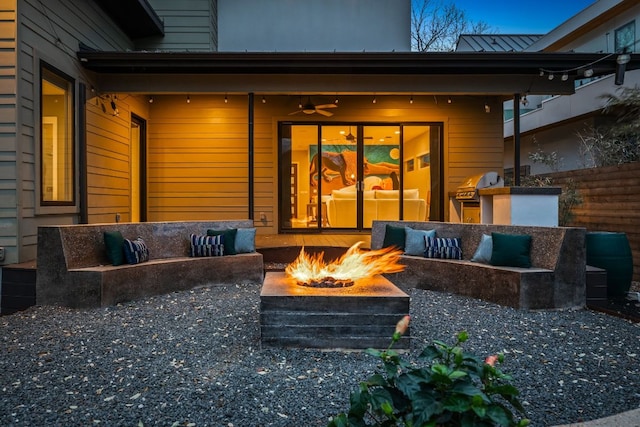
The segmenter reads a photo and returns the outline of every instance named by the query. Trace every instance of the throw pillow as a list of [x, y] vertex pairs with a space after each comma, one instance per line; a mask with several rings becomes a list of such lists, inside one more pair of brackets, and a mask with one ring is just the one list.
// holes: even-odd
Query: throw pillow
[[386, 223], [385, 233], [383, 243], [383, 247], [395, 246], [400, 249], [404, 251], [405, 242], [405, 238], [406, 234], [404, 226], [394, 226]]
[[461, 238], [447, 238], [425, 237], [426, 248], [424, 254], [425, 258], [455, 259], [462, 260], [462, 255]]
[[492, 241], [493, 245], [490, 263], [497, 266], [501, 266], [522, 267], [527, 268], [531, 267], [530, 251], [531, 243], [531, 236], [527, 235], [514, 235], [492, 232]]
[[138, 238], [134, 240], [124, 239], [124, 252], [126, 260], [129, 264], [137, 264], [143, 262], [149, 261], [149, 253], [148, 248], [146, 244], [142, 238], [138, 237]]
[[215, 236], [199, 235], [191, 234], [190, 237], [191, 251], [190, 255], [193, 257], [199, 257], [224, 256], [224, 235], [222, 234]]
[[235, 241], [235, 250], [237, 254], [246, 253], [252, 253], [256, 251], [255, 246], [255, 242], [256, 228], [238, 228]]
[[417, 230], [410, 227], [405, 227], [405, 254], [408, 255], [419, 256], [423, 256], [425, 251], [426, 247], [425, 237], [436, 237], [436, 230]]
[[492, 241], [492, 237], [489, 235], [483, 234], [480, 242], [476, 251], [470, 261], [488, 264], [491, 260], [493, 244]]
[[233, 228], [231, 229], [218, 230], [212, 229], [207, 229], [207, 235], [210, 236], [223, 235], [224, 251], [224, 255], [233, 255], [237, 254], [235, 248], [235, 244], [237, 232], [237, 229]]
[[123, 236], [120, 231], [104, 231], [104, 240], [108, 259], [114, 266], [123, 265], [125, 261], [124, 248], [124, 240]]

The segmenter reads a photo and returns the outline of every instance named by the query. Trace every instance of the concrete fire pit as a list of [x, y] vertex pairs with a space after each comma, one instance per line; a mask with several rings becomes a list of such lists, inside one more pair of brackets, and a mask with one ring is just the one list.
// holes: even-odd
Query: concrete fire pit
[[[321, 288], [300, 286], [290, 282], [283, 272], [267, 272], [260, 296], [260, 323], [262, 344], [268, 346], [311, 348], [342, 349], [386, 348], [389, 344], [397, 322], [405, 315], [409, 314], [409, 296], [384, 277], [380, 276], [355, 281], [353, 286], [338, 288]], [[393, 348], [400, 349], [408, 349], [410, 344], [408, 331]]]

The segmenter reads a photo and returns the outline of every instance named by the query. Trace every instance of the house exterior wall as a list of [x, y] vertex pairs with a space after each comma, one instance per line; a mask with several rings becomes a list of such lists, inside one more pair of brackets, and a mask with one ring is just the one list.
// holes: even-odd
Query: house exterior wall
[[[222, 95], [191, 95], [191, 102], [186, 105], [184, 96], [157, 96], [150, 109], [149, 158], [149, 221], [241, 219], [248, 218], [248, 151], [247, 96], [230, 96], [226, 105]], [[444, 205], [448, 209], [447, 194], [453, 191], [469, 175], [502, 168], [502, 113], [497, 100], [490, 114], [484, 112], [485, 97], [455, 97], [453, 104], [446, 104], [446, 97], [436, 104], [433, 97], [414, 97], [414, 104], [408, 104], [406, 97], [394, 96], [379, 97], [376, 104], [371, 103], [370, 97], [340, 97], [340, 104], [333, 117], [320, 119], [322, 123], [341, 122], [390, 123], [407, 122], [440, 122], [444, 124]], [[278, 202], [278, 122], [310, 121], [309, 117], [288, 115], [297, 109], [298, 96], [266, 96], [266, 105], [257, 100], [255, 106], [254, 129], [254, 218], [259, 218], [258, 212], [266, 213], [267, 221], [255, 221], [260, 233], [278, 233]]]
[[[582, 156], [579, 133], [585, 134], [594, 124], [594, 117], [599, 115], [605, 103], [605, 97], [610, 94], [616, 94], [620, 87], [614, 84], [614, 75], [596, 79], [584, 79], [576, 82], [576, 91], [574, 95], [549, 97], [541, 102], [539, 108], [527, 112], [521, 116], [520, 124], [521, 140], [521, 165], [530, 165], [532, 173], [547, 173], [553, 171], [546, 165], [533, 163], [529, 158], [529, 154], [537, 150], [534, 141], [541, 145], [546, 153], [556, 152], [562, 159], [557, 170], [564, 171], [594, 166]], [[614, 38], [615, 30], [628, 23], [635, 20], [636, 41], [640, 33], [640, 4], [625, 9], [622, 13], [614, 14], [608, 13], [609, 9], [626, 2], [619, 0], [601, 0], [574, 17], [530, 46], [527, 50], [534, 51], [545, 49], [550, 46], [557, 51], [594, 52], [615, 52]], [[505, 151], [504, 168], [513, 168], [513, 120], [506, 120], [504, 125]], [[632, 87], [640, 85], [640, 70], [626, 71], [624, 87]], [[640, 52], [640, 46], [637, 42], [633, 52]], [[564, 41], [559, 44], [556, 39]]]
[[0, 232], [0, 247], [5, 247], [5, 260], [17, 260], [19, 243], [18, 199], [20, 183], [17, 176], [22, 157], [18, 150], [18, 93], [17, 62], [18, 41], [16, 32], [17, 12], [15, 0], [0, 0], [0, 37], [2, 41], [2, 51], [0, 55], [0, 68], [2, 75], [0, 86], [0, 99], [2, 99], [2, 108], [0, 108]]
[[315, 52], [324, 51], [359, 52], [364, 50], [369, 52], [410, 51], [411, 7], [410, 0], [327, 0], [311, 2], [295, 0], [218, 0], [219, 24], [219, 51]]
[[[39, 177], [40, 105], [40, 60], [44, 61], [75, 80], [76, 110], [84, 107], [84, 100], [76, 99], [80, 82], [92, 87], [90, 74], [82, 71], [74, 57], [80, 41], [94, 48], [109, 50], [125, 50], [133, 47], [128, 39], [102, 12], [94, 3], [53, 0], [45, 2], [35, 0], [3, 1], [5, 25], [2, 30], [9, 35], [14, 31], [15, 53], [6, 55], [6, 69], [20, 78], [6, 79], [2, 92], [15, 99], [15, 128], [8, 130], [0, 145], [0, 174], [2, 182], [1, 192], [3, 200], [0, 210], [0, 245], [5, 247], [6, 256], [3, 265], [35, 259], [37, 239], [37, 229], [38, 225], [74, 223], [78, 221], [77, 194], [75, 206], [63, 207], [41, 207], [38, 181]], [[11, 21], [12, 7], [15, 12], [15, 21]]]
[[216, 51], [218, 46], [218, 39], [217, 0], [191, 0], [187, 1], [165, 0], [147, 0], [164, 23], [164, 36], [152, 37], [136, 40], [135, 45], [136, 50], [148, 50], [189, 51], [193, 52], [204, 51]]

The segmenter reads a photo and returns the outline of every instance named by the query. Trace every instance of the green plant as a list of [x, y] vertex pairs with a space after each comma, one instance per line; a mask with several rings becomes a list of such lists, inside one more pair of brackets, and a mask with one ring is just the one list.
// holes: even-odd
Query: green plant
[[524, 416], [524, 410], [517, 398], [519, 391], [507, 382], [512, 378], [501, 372], [495, 365], [503, 362], [503, 355], [488, 356], [485, 360], [463, 351], [460, 345], [469, 339], [465, 331], [457, 333], [456, 342], [452, 347], [441, 341], [435, 341], [424, 349], [418, 358], [426, 363], [424, 367], [415, 366], [404, 360], [392, 347], [407, 329], [409, 320], [407, 315], [398, 325], [387, 350], [383, 351], [368, 349], [367, 353], [377, 357], [382, 361], [382, 371], [374, 374], [359, 384], [359, 388], [350, 395], [350, 408], [348, 412], [339, 414], [330, 421], [329, 427], [394, 426], [422, 427], [427, 426], [528, 426], [529, 419], [516, 420], [513, 409]]

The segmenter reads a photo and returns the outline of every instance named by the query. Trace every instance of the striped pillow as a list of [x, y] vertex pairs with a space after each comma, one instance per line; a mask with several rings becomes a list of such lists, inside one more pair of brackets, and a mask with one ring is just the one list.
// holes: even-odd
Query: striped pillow
[[133, 240], [125, 239], [123, 244], [124, 248], [124, 253], [126, 261], [130, 264], [136, 264], [150, 260], [149, 259], [149, 251], [147, 246], [142, 238], [138, 237], [137, 239]]
[[426, 248], [424, 254], [425, 258], [455, 259], [461, 260], [462, 258], [461, 238], [447, 238], [425, 237]]
[[190, 234], [190, 238], [191, 250], [190, 255], [193, 257], [199, 257], [224, 256], [224, 235], [211, 236]]

